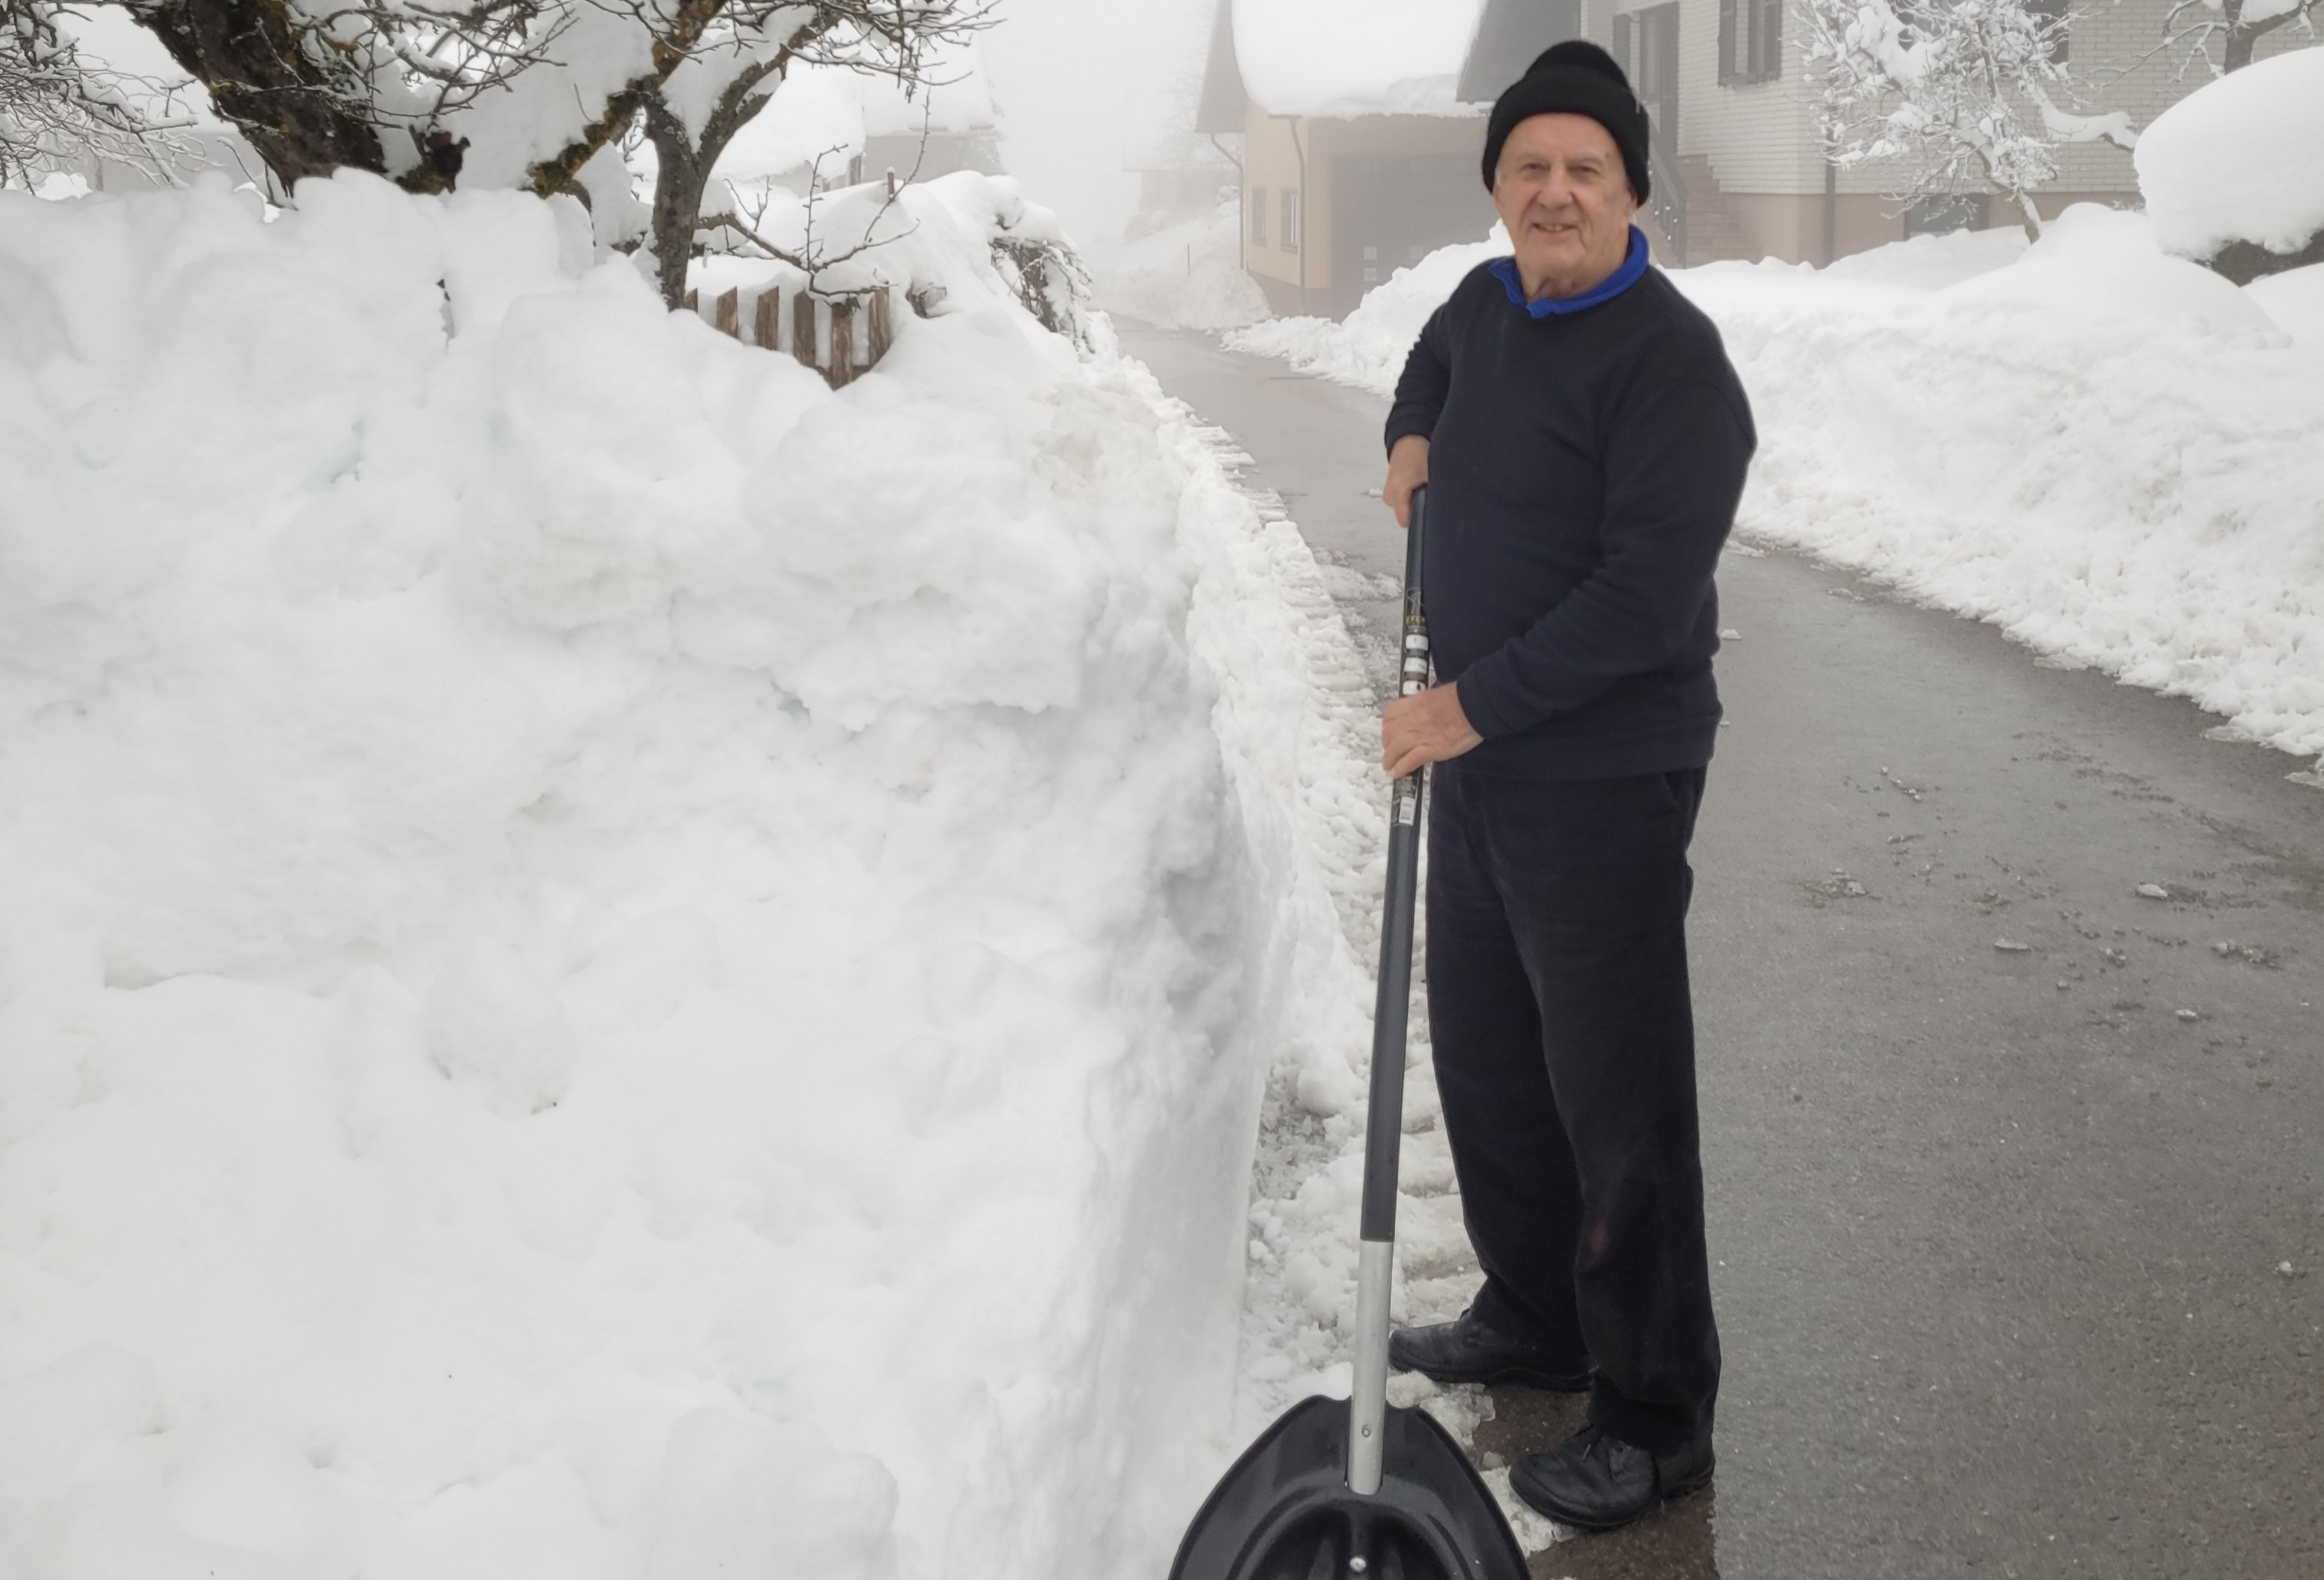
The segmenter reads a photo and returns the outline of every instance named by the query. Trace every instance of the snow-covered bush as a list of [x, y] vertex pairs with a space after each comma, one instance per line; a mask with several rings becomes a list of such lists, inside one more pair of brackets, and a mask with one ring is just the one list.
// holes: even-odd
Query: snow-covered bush
[[2135, 153], [2135, 170], [2158, 243], [2169, 254], [2207, 263], [2236, 282], [2324, 260], [2324, 47], [2284, 53], [2207, 84], [2163, 113], [2148, 130]]
[[[627, 262], [596, 265], [572, 208], [503, 191], [422, 199], [346, 171], [272, 221], [225, 187], [51, 204], [0, 193], [0, 1573], [27, 1580], [185, 1573], [284, 1580], [680, 1580], [1154, 1573], [1210, 1473], [1227, 1409], [1256, 1083], [1279, 1048], [1348, 1067], [1333, 1037], [1362, 1024], [1358, 973], [1323, 974], [1283, 919], [1331, 908], [1222, 733], [1296, 757], [1298, 698], [1254, 717], [1253, 692], [1296, 693], [1296, 643], [1241, 652], [1259, 587], [1219, 595], [1220, 511], [1250, 511], [1213, 473], [1194, 501], [1192, 447], [1122, 364], [1079, 356], [994, 287], [986, 233], [915, 189], [922, 256], [950, 285], [939, 317], [903, 317], [887, 361], [845, 390], [664, 308]], [[1268, 997], [1292, 960], [1346, 1002], [1290, 1008]]]

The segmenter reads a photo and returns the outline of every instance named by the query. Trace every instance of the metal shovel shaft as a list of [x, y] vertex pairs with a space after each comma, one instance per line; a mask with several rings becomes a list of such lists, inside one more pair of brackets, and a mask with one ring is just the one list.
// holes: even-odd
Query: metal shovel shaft
[[[1348, 1456], [1350, 1490], [1367, 1498], [1378, 1492], [1381, 1481], [1397, 1195], [1425, 768], [1396, 781], [1393, 790], [1370, 1084], [1360, 1226], [1357, 1323]], [[1399, 695], [1411, 697], [1427, 687], [1430, 658], [1422, 596], [1422, 555], [1426, 490], [1416, 490], [1409, 505]]]

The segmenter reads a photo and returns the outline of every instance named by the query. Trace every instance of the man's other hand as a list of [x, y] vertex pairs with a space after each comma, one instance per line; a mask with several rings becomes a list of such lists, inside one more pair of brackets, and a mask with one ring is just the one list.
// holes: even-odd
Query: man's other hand
[[1406, 435], [1398, 439], [1391, 450], [1382, 494], [1401, 529], [1409, 527], [1409, 503], [1414, 491], [1427, 483], [1430, 439], [1421, 435]]
[[1457, 758], [1481, 744], [1482, 738], [1471, 726], [1460, 705], [1455, 688], [1448, 683], [1390, 701], [1382, 712], [1383, 763], [1390, 780], [1400, 779], [1425, 764]]

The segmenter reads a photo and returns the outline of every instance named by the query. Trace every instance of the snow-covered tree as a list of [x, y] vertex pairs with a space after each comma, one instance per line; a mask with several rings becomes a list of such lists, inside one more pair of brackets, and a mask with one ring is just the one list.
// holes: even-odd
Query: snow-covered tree
[[2031, 194], [2057, 175], [2055, 151], [2061, 144], [2108, 139], [2127, 149], [2136, 142], [2126, 112], [2085, 115], [2066, 107], [2081, 100], [2061, 46], [2075, 12], [2036, 8], [2026, 0], [1799, 0], [1810, 64], [1821, 77], [1821, 125], [1832, 162], [1843, 168], [1869, 163], [1891, 164], [1899, 175], [1892, 195], [1907, 201], [1943, 196], [1974, 186], [2002, 195], [2016, 207], [2029, 237], [2039, 237], [2042, 222]]
[[45, 0], [0, 0], [0, 185], [27, 185], [42, 171], [78, 165], [87, 154], [157, 173], [167, 162], [192, 155], [192, 148], [180, 134], [194, 124], [180, 96], [186, 84], [124, 72], [84, 58], [70, 30], [66, 8]]
[[[300, 180], [352, 167], [379, 174], [417, 192], [486, 185], [630, 203], [631, 171], [621, 157], [623, 141], [643, 136], [656, 152], [650, 237], [659, 284], [674, 306], [682, 296], [709, 171], [736, 133], [765, 106], [793, 67], [812, 62], [890, 75], [917, 88], [930, 51], [987, 24], [994, 0], [66, 0], [79, 10], [116, 9], [152, 33], [254, 148], [285, 194]], [[129, 119], [114, 86], [79, 65], [41, 20], [65, 7], [59, 0], [0, 0], [13, 28], [0, 42], [0, 133], [7, 151], [70, 140], [113, 147], [157, 130]]]
[[[2216, 74], [2223, 75], [2249, 65], [2257, 40], [2281, 28], [2297, 23], [2313, 39], [2318, 35], [2318, 18], [2324, 15], [2324, 0], [2177, 0], [2165, 15], [2164, 32], [2169, 44], [2185, 49], [2190, 60], [2200, 59]], [[2209, 51], [2215, 39], [2220, 46], [2220, 57], [2214, 60]]]

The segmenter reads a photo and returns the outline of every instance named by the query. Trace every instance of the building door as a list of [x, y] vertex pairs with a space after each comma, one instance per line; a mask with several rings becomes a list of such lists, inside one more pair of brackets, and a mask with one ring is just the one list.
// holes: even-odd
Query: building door
[[1331, 282], [1323, 309], [1335, 318], [1343, 318], [1370, 289], [1445, 245], [1484, 240], [1494, 222], [1494, 211], [1471, 155], [1341, 155], [1331, 160], [1332, 199]]
[[1649, 115], [1656, 150], [1666, 170], [1675, 176], [1679, 146], [1679, 5], [1674, 1], [1635, 14], [1637, 41], [1634, 86]]

